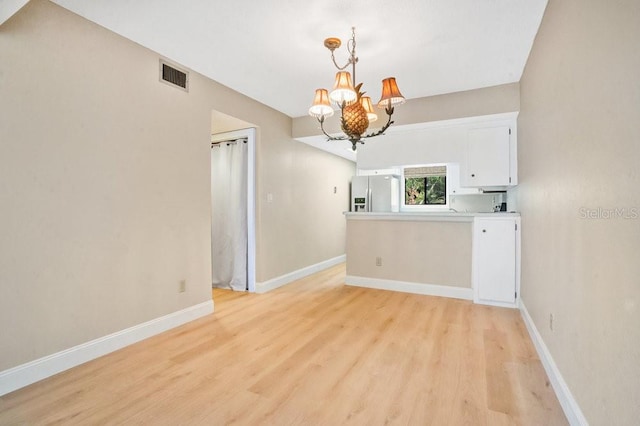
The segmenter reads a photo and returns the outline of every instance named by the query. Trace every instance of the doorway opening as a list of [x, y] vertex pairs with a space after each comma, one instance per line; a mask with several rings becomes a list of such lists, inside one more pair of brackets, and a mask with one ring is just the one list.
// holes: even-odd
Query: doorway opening
[[[212, 287], [226, 288], [238, 291], [255, 292], [255, 251], [256, 246], [255, 227], [255, 147], [256, 131], [254, 127], [211, 134], [211, 191], [212, 221], [211, 244], [212, 252]], [[216, 127], [212, 125], [212, 131]]]

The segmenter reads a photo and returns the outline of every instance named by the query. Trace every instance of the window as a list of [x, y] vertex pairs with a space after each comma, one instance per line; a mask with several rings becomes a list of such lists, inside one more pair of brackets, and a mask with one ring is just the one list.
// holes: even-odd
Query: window
[[404, 206], [438, 206], [443, 207], [447, 206], [447, 194], [446, 181], [447, 169], [445, 165], [429, 165], [431, 166], [411, 167], [407, 167], [403, 169], [404, 181]]

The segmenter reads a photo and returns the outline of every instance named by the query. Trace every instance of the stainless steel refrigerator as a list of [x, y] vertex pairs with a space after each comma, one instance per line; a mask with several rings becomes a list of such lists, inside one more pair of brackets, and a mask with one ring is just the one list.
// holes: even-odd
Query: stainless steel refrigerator
[[353, 176], [351, 184], [351, 212], [399, 212], [399, 180], [398, 176], [392, 175], [373, 175], [371, 176]]

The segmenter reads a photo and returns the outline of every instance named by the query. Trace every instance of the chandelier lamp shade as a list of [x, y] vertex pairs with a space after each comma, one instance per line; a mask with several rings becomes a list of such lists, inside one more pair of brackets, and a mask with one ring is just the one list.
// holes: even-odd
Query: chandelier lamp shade
[[325, 89], [317, 89], [315, 95], [313, 103], [309, 110], [309, 114], [314, 117], [318, 118], [323, 117], [329, 117], [333, 115], [334, 111], [330, 103], [328, 91]]
[[367, 114], [367, 116], [369, 123], [371, 123], [377, 120], [377, 115], [373, 109], [371, 98], [367, 96], [362, 96], [361, 99], [361, 103]]
[[349, 72], [341, 71], [336, 74], [336, 77], [333, 89], [329, 95], [330, 99], [337, 104], [341, 104], [345, 102], [349, 104], [353, 103], [357, 98], [357, 94], [355, 93], [351, 78], [351, 74]]
[[[394, 123], [391, 119], [394, 112], [394, 106], [405, 102], [394, 77], [385, 78], [382, 82], [382, 94], [377, 106], [385, 110], [387, 121], [378, 131], [366, 133], [370, 123], [376, 121], [378, 117], [373, 108], [372, 100], [361, 91], [362, 83], [354, 84], [356, 77], [356, 64], [358, 60], [356, 53], [355, 28], [353, 26], [351, 39], [347, 43], [349, 58], [347, 64], [341, 67], [336, 61], [334, 51], [341, 46], [341, 40], [333, 37], [325, 39], [324, 44], [331, 52], [332, 61], [338, 70], [333, 88], [330, 93], [325, 89], [316, 89], [313, 103], [309, 110], [309, 114], [318, 120], [321, 129], [329, 141], [338, 140], [349, 140], [352, 144], [352, 150], [356, 150], [357, 143], [364, 143], [364, 139], [381, 135]], [[334, 112], [332, 103], [341, 109], [341, 129], [345, 135], [339, 136], [333, 136], [327, 133], [324, 127], [325, 118], [332, 116]], [[344, 71], [349, 65], [353, 66], [351, 72]]]

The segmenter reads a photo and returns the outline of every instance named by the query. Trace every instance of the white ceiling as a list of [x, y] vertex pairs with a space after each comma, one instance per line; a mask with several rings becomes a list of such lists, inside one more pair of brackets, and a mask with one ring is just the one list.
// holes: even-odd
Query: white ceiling
[[548, 0], [328, 0], [318, 1], [280, 0], [193, 0], [189, 1], [161, 0], [52, 0], [60, 5], [164, 56], [292, 117], [305, 116], [316, 88], [332, 86], [335, 70], [329, 52], [323, 45], [323, 39], [333, 36], [343, 39], [343, 47], [335, 53], [342, 64], [347, 58], [345, 43], [355, 25], [358, 57], [357, 77], [376, 103], [380, 97], [380, 80], [394, 75], [402, 92], [408, 99], [497, 85], [519, 81]]

